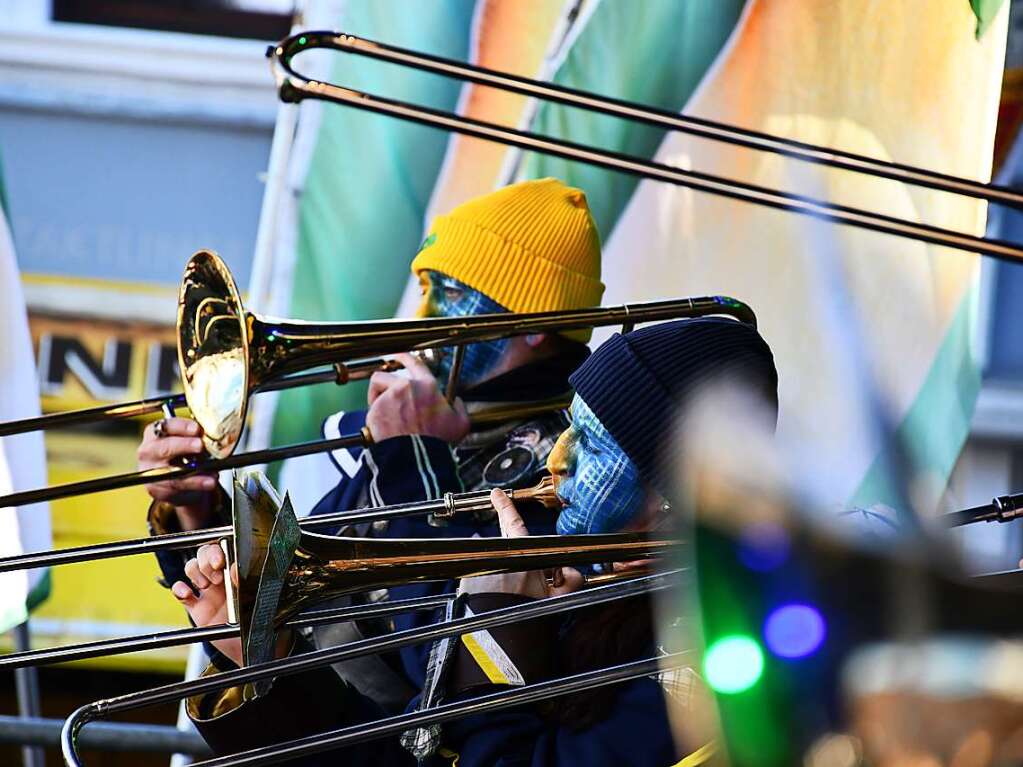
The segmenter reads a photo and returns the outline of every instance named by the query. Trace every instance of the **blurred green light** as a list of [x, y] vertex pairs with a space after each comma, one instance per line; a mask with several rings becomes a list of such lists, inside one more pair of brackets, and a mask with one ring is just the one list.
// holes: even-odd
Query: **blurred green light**
[[299, 45], [304, 45], [307, 43], [307, 39], [305, 36], [301, 36], [298, 41]]
[[742, 635], [731, 635], [719, 638], [708, 647], [704, 659], [704, 675], [711, 688], [717, 692], [731, 694], [743, 692], [756, 684], [762, 675], [764, 662], [762, 650], [757, 642], [748, 636]]

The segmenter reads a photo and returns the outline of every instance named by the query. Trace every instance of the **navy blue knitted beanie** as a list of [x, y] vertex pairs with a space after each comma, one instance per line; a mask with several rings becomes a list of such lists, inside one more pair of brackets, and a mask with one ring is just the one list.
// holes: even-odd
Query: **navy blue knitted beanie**
[[726, 318], [699, 318], [673, 321], [642, 328], [626, 334], [616, 334], [596, 350], [569, 379], [573, 387], [636, 465], [642, 477], [664, 495], [671, 497], [672, 477], [670, 467], [677, 413], [687, 404], [686, 399], [705, 382], [719, 377], [732, 378], [752, 388], [777, 412], [777, 375], [770, 347], [752, 326]]

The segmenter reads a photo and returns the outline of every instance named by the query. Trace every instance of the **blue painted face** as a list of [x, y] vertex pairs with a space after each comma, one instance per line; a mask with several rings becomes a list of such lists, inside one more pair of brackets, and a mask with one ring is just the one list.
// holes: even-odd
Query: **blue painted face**
[[561, 436], [547, 459], [548, 470], [557, 478], [557, 491], [565, 505], [556, 523], [557, 533], [562, 534], [604, 533], [620, 530], [639, 515], [643, 508], [646, 492], [637, 468], [583, 400], [576, 394], [571, 406], [572, 424]]
[[[456, 317], [504, 312], [508, 311], [484, 294], [451, 277], [428, 269], [420, 274], [422, 298], [418, 313], [419, 317]], [[459, 379], [459, 389], [467, 388], [484, 381], [494, 369], [507, 349], [510, 339], [498, 340], [467, 344]], [[444, 357], [433, 367], [442, 391], [446, 386], [454, 355], [454, 347], [444, 347]]]

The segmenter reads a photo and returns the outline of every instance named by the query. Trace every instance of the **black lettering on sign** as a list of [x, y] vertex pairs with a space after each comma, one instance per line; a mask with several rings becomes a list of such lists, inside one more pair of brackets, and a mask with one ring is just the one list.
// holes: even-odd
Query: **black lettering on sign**
[[125, 397], [128, 391], [132, 356], [132, 342], [114, 338], [108, 339], [105, 344], [102, 359], [98, 361], [87, 348], [76, 338], [58, 335], [44, 334], [40, 337], [39, 350], [39, 366], [42, 378], [42, 388], [45, 393], [59, 395], [65, 386], [68, 375], [73, 375], [96, 400], [113, 400]]
[[149, 363], [147, 367], [146, 396], [156, 396], [170, 393], [179, 388], [180, 375], [178, 366], [177, 349], [175, 345], [153, 343], [149, 349]]

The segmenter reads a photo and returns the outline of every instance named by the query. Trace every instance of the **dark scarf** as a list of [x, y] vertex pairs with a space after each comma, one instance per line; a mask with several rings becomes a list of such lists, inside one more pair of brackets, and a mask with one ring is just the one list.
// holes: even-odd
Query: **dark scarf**
[[551, 357], [521, 366], [465, 390], [461, 397], [467, 402], [507, 402], [541, 400], [557, 396], [571, 390], [568, 378], [589, 356], [589, 350], [583, 343], [565, 343], [559, 353]]

